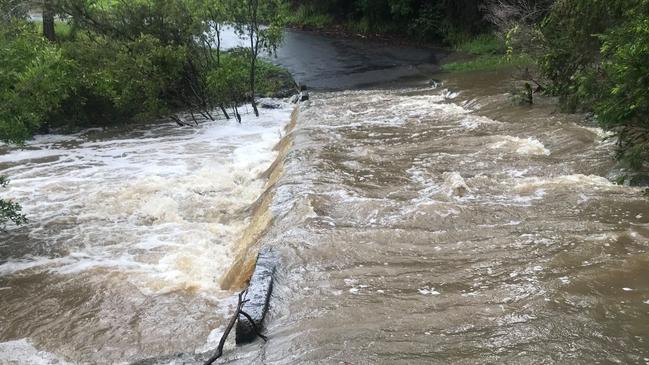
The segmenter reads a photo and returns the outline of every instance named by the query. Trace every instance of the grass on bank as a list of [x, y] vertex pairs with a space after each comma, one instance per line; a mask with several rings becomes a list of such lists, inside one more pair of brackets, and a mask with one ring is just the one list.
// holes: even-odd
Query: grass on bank
[[510, 67], [530, 65], [534, 61], [527, 55], [518, 55], [514, 56], [500, 55], [482, 55], [468, 61], [448, 63], [442, 66], [442, 70], [449, 72], [489, 71], [496, 70]]
[[304, 29], [325, 29], [329, 27], [344, 29], [346, 32], [358, 34], [368, 34], [372, 33], [381, 34], [399, 34], [402, 30], [397, 26], [388, 22], [382, 23], [371, 23], [367, 15], [355, 20], [349, 19], [345, 20], [341, 19], [336, 19], [330, 14], [311, 4], [302, 4], [287, 15], [286, 22], [291, 26]]
[[533, 61], [532, 58], [525, 54], [508, 55], [505, 51], [505, 46], [502, 40], [493, 34], [483, 34], [467, 40], [456, 45], [454, 48], [457, 52], [465, 53], [474, 57], [468, 60], [449, 63], [442, 66], [443, 70], [449, 72], [491, 71], [510, 67], [530, 65]]
[[335, 22], [331, 15], [320, 12], [311, 5], [300, 5], [295, 12], [289, 14], [287, 20], [289, 24], [303, 28], [309, 28], [320, 29], [331, 25]]

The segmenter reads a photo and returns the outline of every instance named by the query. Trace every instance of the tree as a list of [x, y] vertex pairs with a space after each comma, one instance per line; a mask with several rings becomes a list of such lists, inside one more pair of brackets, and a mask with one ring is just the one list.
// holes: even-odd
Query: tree
[[261, 53], [265, 51], [270, 53], [274, 53], [281, 42], [283, 34], [282, 26], [283, 24], [283, 2], [279, 0], [229, 0], [228, 7], [230, 10], [236, 31], [240, 35], [248, 38], [250, 46], [248, 50], [249, 66], [249, 92], [250, 101], [256, 116], [259, 116], [256, 100], [257, 62]]
[[219, 67], [210, 71], [207, 77], [209, 88], [213, 98], [220, 100], [232, 107], [233, 113], [238, 122], [241, 123], [241, 117], [238, 111], [238, 105], [245, 100], [246, 86], [249, 75], [242, 60], [246, 59], [246, 53], [239, 50], [224, 56]]
[[590, 103], [585, 100], [581, 100], [577, 92], [576, 79], [590, 68], [597, 67], [600, 58], [601, 38], [597, 35], [603, 33], [622, 20], [624, 9], [636, 0], [621, 1], [587, 0], [560, 0], [555, 3], [550, 13], [541, 24], [541, 30], [545, 51], [540, 60], [540, 70], [547, 79], [551, 81], [549, 91], [560, 97], [560, 102], [564, 110], [574, 111]]
[[[220, 108], [225, 117], [230, 118], [226, 109], [237, 105], [250, 101], [254, 104], [257, 92], [271, 84], [258, 81], [260, 70], [266, 63], [258, 59], [262, 52], [274, 51], [281, 38], [282, 0], [193, 0], [185, 1], [151, 0], [121, 1], [85, 0], [0, 0], [2, 26], [0, 30], [0, 140], [26, 140], [36, 133], [60, 127], [73, 128], [129, 122], [133, 120], [173, 119], [178, 111], [188, 111], [196, 125], [196, 114], [212, 120], [214, 110]], [[211, 81], [207, 78], [222, 66], [223, 59], [231, 51], [221, 52], [220, 41], [221, 26], [226, 23], [235, 24], [241, 34], [250, 35], [250, 48], [230, 60], [238, 63], [236, 75], [241, 75], [239, 66], [246, 65], [247, 75], [234, 80], [230, 77], [225, 83]], [[70, 29], [69, 35], [51, 43], [36, 32], [37, 27], [26, 19], [27, 4], [37, 3], [44, 6], [49, 4], [56, 7], [54, 12]], [[225, 90], [211, 90], [212, 85], [227, 85]], [[238, 91], [245, 86], [243, 95]]]

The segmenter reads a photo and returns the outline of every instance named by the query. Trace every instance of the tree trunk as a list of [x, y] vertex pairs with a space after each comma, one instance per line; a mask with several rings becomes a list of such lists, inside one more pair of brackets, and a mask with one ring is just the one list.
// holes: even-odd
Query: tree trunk
[[256, 85], [256, 56], [253, 55], [253, 58], [251, 64], [251, 81], [250, 79], [251, 86], [250, 84], [251, 90], [251, 104], [253, 108], [256, 117], [259, 117], [259, 113], [256, 102], [256, 97], [255, 93]]
[[256, 64], [259, 51], [259, 27], [257, 14], [258, 10], [258, 1], [254, 0], [248, 0], [248, 8], [250, 19], [249, 31], [251, 59], [250, 80], [250, 87], [251, 103], [256, 117], [259, 117], [259, 112], [256, 103], [256, 97], [255, 93], [256, 85]]
[[219, 106], [226, 119], [229, 120], [230, 118], [229, 114], [228, 114], [226, 109], [225, 108], [223, 104], [220, 104]]
[[216, 55], [216, 61], [217, 67], [220, 67], [220, 60], [221, 38], [221, 34], [220, 25], [217, 23], [215, 27], [216, 31], [217, 42]]
[[241, 116], [238, 111], [238, 108], [236, 102], [235, 103], [233, 107], [233, 112], [234, 110], [235, 117], [239, 124], [241, 124], [242, 120]]
[[43, 3], [42, 17], [43, 29], [43, 36], [48, 40], [52, 42], [56, 41], [55, 29], [54, 12], [53, 7], [52, 0], [44, 0]]

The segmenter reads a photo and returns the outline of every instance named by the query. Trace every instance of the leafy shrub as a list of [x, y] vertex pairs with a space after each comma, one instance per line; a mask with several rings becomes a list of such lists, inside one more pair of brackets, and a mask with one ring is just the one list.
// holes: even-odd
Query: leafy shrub
[[604, 128], [616, 131], [619, 138], [619, 157], [633, 168], [640, 169], [649, 159], [649, 62], [649, 1], [644, 1], [625, 12], [625, 21], [609, 30], [600, 37], [602, 42], [600, 65], [577, 79], [578, 95], [583, 99], [593, 100], [593, 109], [599, 122]]
[[[73, 129], [93, 125], [106, 125], [165, 118], [180, 110], [198, 112], [211, 117], [210, 111], [219, 106], [252, 101], [254, 93], [250, 77], [252, 64], [264, 78], [263, 69], [270, 70], [263, 63], [257, 64], [249, 51], [223, 62], [231, 70], [240, 71], [248, 65], [248, 72], [236, 72], [219, 83], [214, 81], [214, 74], [225, 76], [227, 70], [219, 70], [222, 52], [213, 49], [215, 29], [224, 22], [236, 22], [238, 29], [248, 30], [247, 6], [238, 1], [226, 0], [214, 2], [201, 0], [183, 1], [151, 0], [125, 1], [91, 0], [59, 0], [57, 12], [65, 21], [56, 23], [56, 31], [66, 33], [54, 44], [40, 37], [40, 25], [27, 22], [23, 9], [13, 7], [24, 3], [17, 0], [0, 0], [0, 7], [10, 14], [0, 19], [0, 140], [23, 141], [37, 132], [55, 128]], [[272, 20], [269, 27], [258, 28], [257, 35], [264, 33], [257, 48], [271, 49], [279, 40], [266, 35], [281, 34]], [[280, 9], [278, 0], [259, 1], [258, 21], [265, 21], [270, 9]], [[277, 76], [260, 81], [261, 92], [266, 95], [270, 88], [279, 86]], [[230, 86], [231, 90], [209, 90], [217, 84]]]
[[59, 108], [65, 99], [71, 95], [75, 87], [75, 73], [76, 63], [64, 57], [60, 49], [36, 34], [31, 24], [19, 20], [6, 24], [7, 26], [0, 30], [0, 64], [4, 68], [0, 74], [0, 139], [7, 141], [21, 142], [30, 137], [44, 125], [51, 113]]
[[576, 79], [589, 70], [597, 67], [600, 57], [601, 39], [597, 34], [602, 34], [620, 21], [625, 8], [636, 0], [620, 1], [596, 0], [559, 0], [555, 4], [551, 12], [541, 25], [541, 31], [544, 43], [545, 53], [540, 59], [540, 68], [545, 77], [550, 81], [549, 92], [560, 97], [560, 101], [564, 110], [574, 111], [584, 104], [577, 92]]
[[79, 39], [74, 42], [62, 43], [62, 50], [66, 57], [75, 60], [77, 66], [76, 79], [78, 84], [74, 94], [51, 119], [53, 124], [59, 126], [99, 124], [113, 124], [118, 121], [143, 120], [162, 117], [176, 108], [180, 108], [176, 87], [178, 80], [182, 80], [182, 73], [186, 56], [184, 48], [161, 44], [160, 40], [149, 35], [142, 34], [132, 40], [113, 40], [104, 36], [97, 35], [90, 39]]
[[[21, 225], [27, 222], [26, 216], [21, 213], [21, 207], [16, 203], [0, 199], [0, 230], [4, 230], [8, 222], [12, 222], [17, 225]], [[4, 188], [8, 185], [8, 180], [4, 176], [0, 176], [0, 188]]]

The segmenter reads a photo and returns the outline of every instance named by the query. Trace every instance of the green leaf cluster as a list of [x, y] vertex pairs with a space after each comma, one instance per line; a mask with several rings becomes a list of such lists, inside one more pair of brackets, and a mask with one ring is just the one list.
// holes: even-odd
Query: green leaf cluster
[[20, 21], [8, 23], [0, 30], [0, 64], [2, 68], [0, 75], [0, 139], [17, 142], [23, 141], [39, 130], [49, 114], [59, 109], [64, 101], [74, 93], [74, 85], [75, 63], [64, 56], [60, 48], [48, 42], [34, 32], [31, 24]]
[[[0, 199], [0, 230], [4, 230], [8, 222], [12, 222], [16, 225], [21, 225], [27, 222], [25, 215], [21, 213], [21, 208], [19, 204], [12, 202]], [[0, 176], [0, 188], [4, 188], [8, 185], [8, 181], [5, 176]]]

